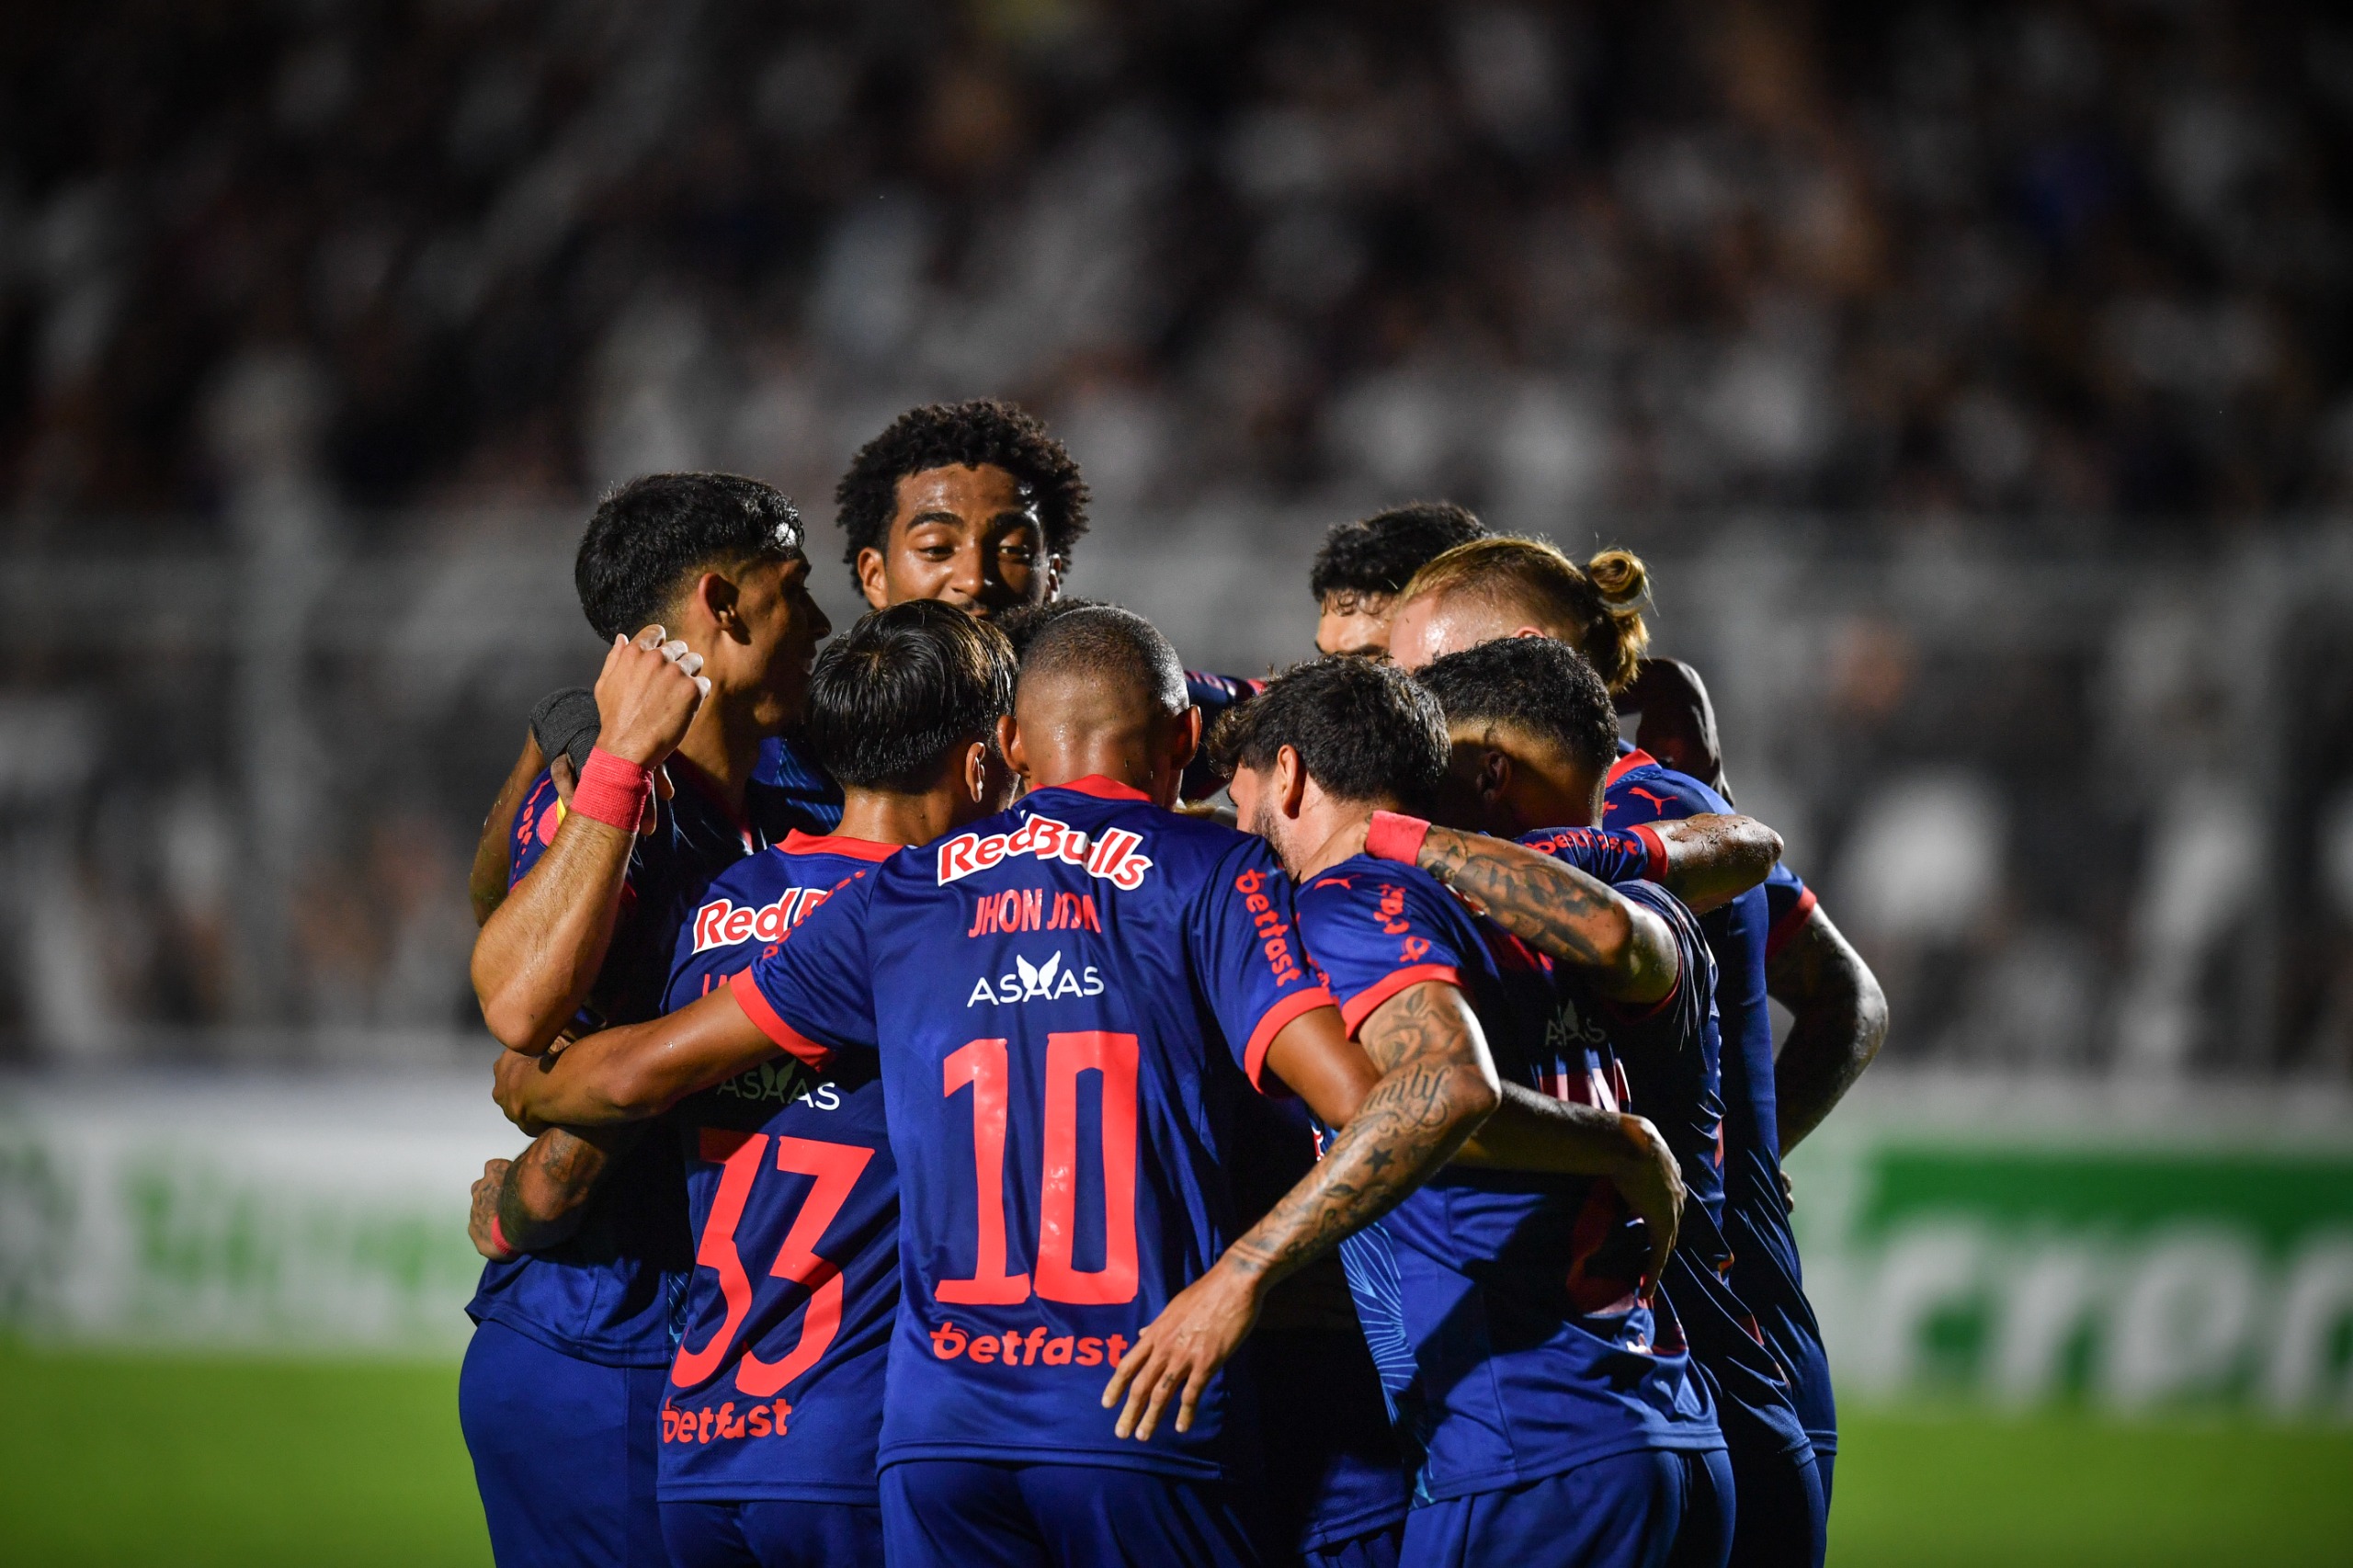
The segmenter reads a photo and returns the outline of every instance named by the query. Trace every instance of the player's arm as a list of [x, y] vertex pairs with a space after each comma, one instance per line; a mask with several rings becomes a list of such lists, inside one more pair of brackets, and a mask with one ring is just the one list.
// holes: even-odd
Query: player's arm
[[510, 1051], [496, 1066], [494, 1094], [503, 1111], [528, 1132], [548, 1126], [588, 1128], [638, 1121], [658, 1115], [688, 1094], [709, 1087], [780, 1053], [779, 1049], [745, 1013], [731, 987], [721, 987], [676, 1012], [648, 1022], [597, 1031], [551, 1055], [530, 1057]]
[[547, 1128], [517, 1159], [490, 1161], [474, 1187], [470, 1237], [482, 1256], [499, 1261], [559, 1244], [575, 1233], [585, 1216], [587, 1203], [609, 1165], [643, 1133], [643, 1125], [600, 1129]]
[[1454, 1155], [1454, 1165], [1609, 1179], [1646, 1227], [1654, 1251], [1647, 1278], [1659, 1279], [1676, 1240], [1687, 1195], [1677, 1157], [1657, 1128], [1643, 1117], [1556, 1099], [1518, 1084], [1505, 1083], [1497, 1108]]
[[[1381, 1074], [1313, 1169], [1144, 1329], [1105, 1388], [1104, 1407], [1125, 1403], [1114, 1428], [1121, 1437], [1149, 1438], [1171, 1397], [1177, 1399], [1176, 1429], [1186, 1432], [1211, 1376], [1242, 1343], [1272, 1286], [1393, 1208], [1449, 1159], [1496, 1107], [1497, 1077], [1478, 1022], [1456, 986], [1427, 981], [1406, 987], [1382, 1004], [1358, 1028], [1361, 1053]], [[1264, 1063], [1321, 1115], [1346, 1108], [1326, 1092], [1353, 1080], [1347, 1056], [1358, 1054], [1336, 1007], [1314, 1007], [1288, 1023], [1268, 1044]]]
[[1753, 817], [1731, 813], [1702, 813], [1684, 818], [1661, 820], [1641, 825], [1643, 834], [1654, 835], [1660, 847], [1650, 879], [1667, 889], [1698, 915], [1723, 905], [1763, 882], [1779, 859], [1783, 844], [1778, 833]]
[[535, 736], [527, 732], [522, 750], [494, 801], [478, 838], [469, 875], [469, 895], [479, 927], [486, 923], [508, 894], [512, 866], [509, 829], [534, 778], [545, 764]]
[[1885, 1039], [1890, 1018], [1886, 997], [1873, 972], [1816, 903], [1794, 935], [1768, 958], [1768, 994], [1789, 1007], [1795, 1021], [1775, 1061], [1775, 1087], [1782, 1153], [1793, 1148], [1825, 1119], [1876, 1056]]
[[[1596, 990], [1612, 1000], [1640, 1005], [1658, 1001], [1673, 992], [1681, 964], [1673, 934], [1664, 919], [1574, 867], [1510, 841], [1421, 824], [1418, 820], [1379, 813], [1366, 845], [1370, 853], [1418, 864], [1504, 927], [1556, 960], [1586, 970]], [[1412, 840], [1427, 825], [1426, 837]]]
[[636, 835], [653, 811], [653, 771], [676, 749], [699, 707], [707, 681], [697, 674], [701, 660], [655, 625], [631, 641], [616, 640], [596, 687], [598, 710], [610, 717], [551, 844], [483, 925], [473, 950], [471, 974], [490, 1032], [512, 1050], [533, 1055], [545, 1051], [586, 1000], [618, 925], [623, 885]]

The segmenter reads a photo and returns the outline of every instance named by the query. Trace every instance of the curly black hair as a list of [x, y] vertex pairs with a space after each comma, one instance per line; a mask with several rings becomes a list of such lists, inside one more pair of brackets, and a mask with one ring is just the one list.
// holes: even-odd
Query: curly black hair
[[1486, 527], [1468, 509], [1450, 502], [1416, 502], [1385, 510], [1362, 519], [1336, 524], [1328, 531], [1312, 566], [1310, 589], [1319, 603], [1335, 592], [1389, 595], [1400, 593], [1421, 566], [1456, 546], [1487, 535]]
[[864, 549], [884, 550], [888, 528], [897, 506], [896, 486], [902, 478], [938, 467], [994, 465], [1010, 473], [1038, 510], [1049, 552], [1067, 562], [1074, 543], [1086, 529], [1089, 493], [1074, 460], [1035, 415], [999, 399], [977, 399], [961, 403], [924, 404], [906, 411], [857, 453], [836, 488], [837, 519], [847, 537], [844, 559], [855, 574], [858, 555]]
[[1416, 672], [1419, 682], [1436, 698], [1449, 724], [1505, 723], [1555, 747], [1565, 760], [1597, 774], [1605, 773], [1618, 756], [1619, 723], [1608, 688], [1589, 661], [1570, 643], [1548, 637], [1500, 638], [1438, 659]]

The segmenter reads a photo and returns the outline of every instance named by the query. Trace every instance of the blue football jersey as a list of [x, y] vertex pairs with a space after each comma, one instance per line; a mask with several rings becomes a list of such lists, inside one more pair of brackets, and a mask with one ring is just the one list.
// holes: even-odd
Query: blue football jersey
[[[1688, 1276], [1672, 1268], [1667, 1284], [1703, 1365], [1718, 1381], [1726, 1401], [1779, 1440], [1793, 1445], [1795, 1432], [1835, 1426], [1820, 1331], [1806, 1300], [1779, 1175], [1771, 1028], [1764, 984], [1769, 908], [1760, 886], [1698, 921], [1716, 966], [1718, 1029], [1705, 1062], [1631, 1063], [1638, 1109], [1657, 1120], [1680, 1157], [1693, 1198], [1704, 1206], [1714, 1234], [1688, 1229], [1677, 1255], [1709, 1266]], [[1605, 823], [1615, 828], [1733, 809], [1709, 787], [1634, 751], [1612, 767], [1605, 791]], [[1769, 1362], [1755, 1354], [1758, 1338], [1770, 1353]]]
[[[714, 1500], [785, 1499], [874, 1505], [886, 1352], [899, 1299], [897, 1173], [887, 1134], [879, 1060], [871, 1050], [842, 1050], [819, 1072], [787, 1055], [682, 1100], [669, 1114], [684, 1167], [696, 1259], [682, 1305], [682, 1335], [663, 1413], [658, 1489], [663, 1498]], [[688, 1006], [771, 952], [818, 906], [894, 853], [894, 846], [796, 833], [717, 878], [677, 937], [666, 1007]]]
[[795, 824], [813, 833], [830, 834], [837, 827], [842, 816], [843, 798], [840, 788], [808, 754], [794, 736], [776, 736], [763, 741], [752, 779], [755, 786], [773, 792], [780, 808], [797, 821]]
[[1188, 1435], [1165, 1423], [1148, 1443], [1120, 1442], [1098, 1399], [1110, 1369], [1176, 1293], [1208, 1269], [1237, 1233], [1225, 1173], [1236, 1101], [1252, 1091], [1267, 1043], [1286, 1023], [1328, 1000], [1298, 946], [1290, 885], [1264, 844], [1215, 824], [1158, 810], [1135, 790], [1096, 778], [1032, 792], [1015, 807], [918, 852], [902, 853], [837, 893], [733, 985], [746, 1010], [782, 1048], [823, 1072], [840, 1051], [878, 1049], [900, 1179], [902, 1309], [889, 1360], [881, 1461], [947, 1458], [1110, 1464], [1201, 1478], [1254, 1474], [1257, 1457], [1246, 1367], [1237, 1362], [1213, 1381]]
[[[1185, 672], [1188, 699], [1202, 711], [1203, 734], [1227, 710], [1265, 689], [1266, 681], [1189, 670]], [[1204, 751], [1188, 765], [1184, 775], [1181, 792], [1186, 801], [1199, 801], [1217, 794], [1225, 783]]]
[[[1610, 1455], [1646, 1449], [1711, 1449], [1722, 1445], [1706, 1389], [1692, 1370], [1671, 1310], [1654, 1310], [1637, 1294], [1647, 1249], [1643, 1229], [1609, 1181], [1449, 1165], [1396, 1208], [1349, 1255], [1349, 1272], [1370, 1337], [1395, 1333], [1411, 1350], [1411, 1372], [1391, 1384], [1410, 1448], [1421, 1455], [1417, 1492], [1436, 1500], [1510, 1487]], [[1424, 871], [1359, 856], [1309, 880], [1298, 897], [1302, 932], [1352, 1030], [1400, 990], [1427, 980], [1460, 985], [1480, 1017], [1499, 1073], [1507, 1080], [1573, 1102], [1616, 1106], [1622, 1085], [1615, 1057], [1624, 1030], [1677, 1026], [1672, 1009], [1633, 1027], [1506, 932], [1477, 916]]]
[[1769, 964], [1803, 926], [1818, 903], [1814, 892], [1784, 863], [1777, 862], [1762, 888], [1767, 900], [1768, 926], [1765, 954]]
[[[676, 1142], [655, 1130], [642, 1137], [604, 1173], [580, 1231], [558, 1246], [485, 1266], [468, 1313], [477, 1322], [494, 1320], [569, 1354], [609, 1365], [666, 1367], [672, 1357], [674, 1305], [692, 1257]], [[636, 839], [625, 876], [619, 923], [578, 1025], [583, 1031], [660, 1017], [676, 936], [713, 877], [794, 827], [800, 820], [784, 796], [754, 784], [746, 791], [747, 820], [739, 818], [699, 769], [676, 757], [669, 765], [675, 793], [658, 807], [654, 829]], [[564, 812], [549, 775], [540, 774], [512, 823], [510, 888], [529, 874], [553, 839]]]

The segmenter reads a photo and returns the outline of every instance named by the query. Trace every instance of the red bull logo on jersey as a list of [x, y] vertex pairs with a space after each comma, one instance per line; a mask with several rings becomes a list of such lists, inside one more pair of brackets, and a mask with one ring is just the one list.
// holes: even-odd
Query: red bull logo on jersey
[[961, 834], [941, 844], [938, 851], [938, 884], [944, 885], [995, 866], [1006, 859], [1027, 856], [1076, 866], [1126, 892], [1137, 889], [1154, 862], [1136, 852], [1142, 836], [1125, 829], [1108, 829], [1098, 840], [1057, 820], [1040, 815], [1029, 818], [1018, 828], [1008, 833], [986, 835]]
[[781, 938], [831, 895], [831, 889], [796, 888], [788, 891], [776, 902], [756, 908], [722, 898], [699, 907], [694, 917], [695, 953], [753, 940], [774, 941]]
[[1234, 881], [1234, 889], [1243, 895], [1245, 907], [1253, 919], [1264, 955], [1272, 969], [1277, 983], [1287, 983], [1302, 978], [1302, 971], [1288, 936], [1291, 927], [1263, 891], [1266, 878], [1260, 871], [1253, 869], [1243, 872]]
[[929, 1332], [935, 1356], [941, 1360], [967, 1359], [975, 1363], [1018, 1367], [1041, 1366], [1118, 1367], [1131, 1343], [1126, 1336], [1116, 1334], [1104, 1337], [1055, 1335], [1044, 1324], [1034, 1325], [1026, 1334], [1016, 1329], [996, 1333], [961, 1329], [951, 1321], [944, 1321]]

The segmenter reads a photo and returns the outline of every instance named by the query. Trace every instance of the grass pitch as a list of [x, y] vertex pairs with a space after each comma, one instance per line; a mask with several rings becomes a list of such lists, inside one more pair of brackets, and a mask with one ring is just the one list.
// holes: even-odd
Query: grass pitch
[[[277, 1564], [484, 1568], [490, 1556], [455, 1412], [456, 1367], [36, 1353], [0, 1345], [0, 1562], [29, 1568], [95, 1568], [133, 1562], [275, 1568]], [[1838, 1566], [1980, 1564], [2342, 1563], [2353, 1528], [2353, 1432], [2275, 1429], [2245, 1424], [2120, 1426], [2086, 1416], [1852, 1414], [1837, 1469], [1830, 1561]]]

